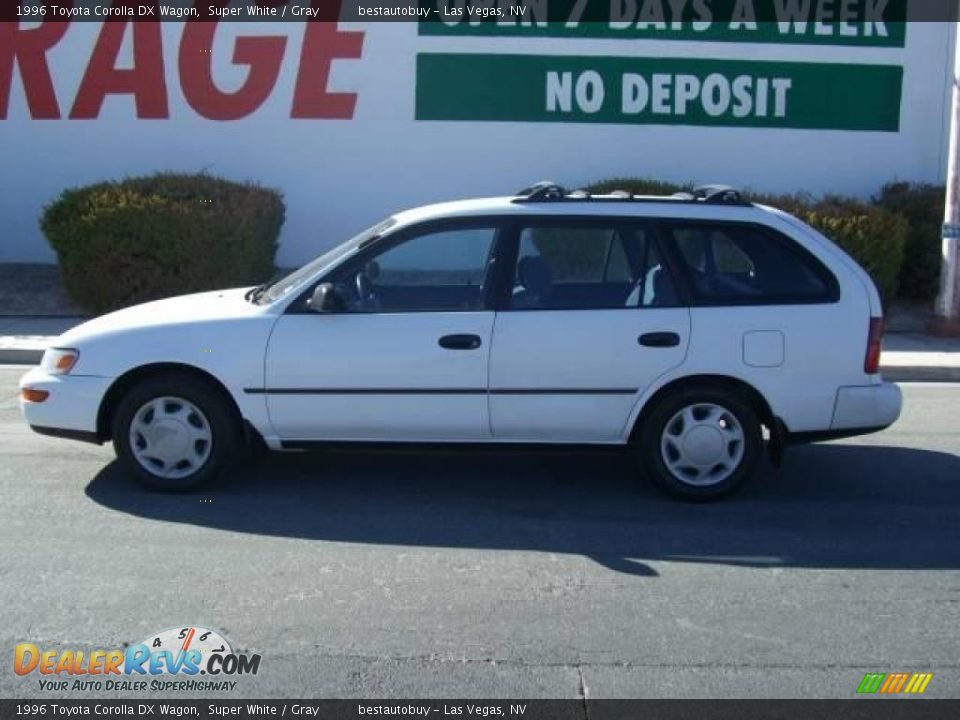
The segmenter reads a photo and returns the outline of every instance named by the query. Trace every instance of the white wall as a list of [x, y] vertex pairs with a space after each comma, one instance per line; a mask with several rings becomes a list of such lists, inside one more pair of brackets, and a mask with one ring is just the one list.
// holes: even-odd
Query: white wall
[[[236, 35], [290, 35], [278, 84], [262, 108], [242, 120], [216, 121], [200, 118], [183, 100], [176, 61], [182, 26], [172, 23], [162, 26], [170, 119], [138, 121], [131, 96], [110, 96], [95, 120], [37, 120], [30, 117], [19, 76], [15, 69], [7, 118], [0, 121], [0, 261], [48, 262], [54, 258], [37, 226], [41, 208], [65, 187], [161, 170], [206, 171], [235, 179], [250, 179], [283, 190], [289, 210], [277, 262], [295, 266], [393, 211], [409, 206], [472, 195], [507, 194], [532, 181], [548, 178], [572, 185], [615, 175], [638, 175], [683, 181], [721, 182], [773, 191], [841, 192], [868, 195], [890, 179], [939, 182], [944, 173], [945, 124], [952, 36], [950, 23], [911, 23], [904, 48], [839, 47], [671, 41], [538, 38], [419, 37], [415, 23], [343, 23], [365, 32], [362, 59], [335, 61], [329, 88], [359, 95], [353, 120], [292, 120], [289, 115], [303, 29], [300, 24], [222, 24], [213, 50], [215, 78], [224, 90], [242, 85], [248, 69], [229, 63]], [[750, 59], [903, 65], [905, 71], [899, 133], [603, 124], [414, 121], [415, 61], [417, 52], [518, 53]], [[99, 22], [75, 23], [48, 56], [62, 114], [67, 115], [100, 29]], [[127, 37], [120, 64], [132, 58]]]

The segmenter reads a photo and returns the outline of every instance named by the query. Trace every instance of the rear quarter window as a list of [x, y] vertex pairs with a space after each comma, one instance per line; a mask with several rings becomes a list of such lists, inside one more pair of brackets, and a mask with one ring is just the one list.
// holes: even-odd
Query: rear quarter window
[[839, 300], [839, 287], [835, 277], [814, 255], [793, 240], [770, 228], [744, 223], [665, 221], [661, 226], [663, 237], [691, 291], [695, 305], [766, 305], [831, 303]]

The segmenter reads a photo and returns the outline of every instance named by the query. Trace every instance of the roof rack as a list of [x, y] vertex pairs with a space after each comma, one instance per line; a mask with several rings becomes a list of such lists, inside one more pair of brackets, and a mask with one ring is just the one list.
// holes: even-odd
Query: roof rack
[[705, 185], [694, 188], [693, 195], [695, 199], [710, 204], [742, 204], [744, 203], [741, 193], [736, 189], [730, 186], [724, 185]]
[[736, 205], [748, 205], [741, 193], [735, 188], [724, 185], [707, 185], [695, 187], [691, 192], [681, 192], [668, 196], [636, 196], [626, 190], [617, 189], [602, 195], [593, 195], [584, 189], [571, 191], [552, 181], [540, 181], [515, 193], [515, 203], [580, 201], [585, 200], [615, 202], [661, 202], [665, 201]]
[[565, 198], [568, 193], [563, 187], [556, 183], [551, 181], [540, 181], [517, 192], [516, 197], [526, 202], [537, 202], [547, 200], [561, 200]]

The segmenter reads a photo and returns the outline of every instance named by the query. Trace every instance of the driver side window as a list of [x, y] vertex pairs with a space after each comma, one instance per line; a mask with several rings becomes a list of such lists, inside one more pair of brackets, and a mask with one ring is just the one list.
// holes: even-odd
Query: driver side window
[[351, 263], [334, 279], [337, 292], [344, 302], [346, 311], [363, 313], [473, 311], [482, 310], [482, 291], [496, 232], [494, 227], [472, 227], [432, 232], [414, 237], [369, 258], [361, 264]]

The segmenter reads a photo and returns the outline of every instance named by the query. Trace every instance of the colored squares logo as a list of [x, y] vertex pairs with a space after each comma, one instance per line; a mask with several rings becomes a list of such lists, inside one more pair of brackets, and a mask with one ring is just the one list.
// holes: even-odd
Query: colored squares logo
[[859, 694], [923, 694], [933, 677], [933, 673], [866, 673], [855, 691]]

